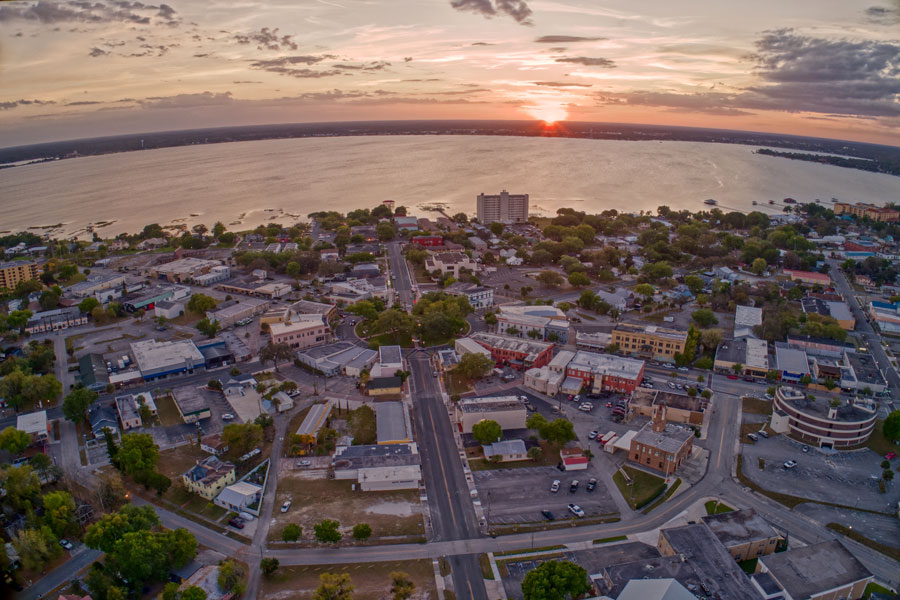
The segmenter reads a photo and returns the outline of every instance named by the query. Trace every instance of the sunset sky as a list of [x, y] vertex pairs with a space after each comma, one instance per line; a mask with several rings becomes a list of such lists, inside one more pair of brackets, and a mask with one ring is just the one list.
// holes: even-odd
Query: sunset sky
[[900, 0], [756, 0], [752, 2], [695, 0], [171, 0], [162, 3], [122, 0], [76, 0], [61, 2], [0, 2], [0, 146], [123, 133], [216, 126], [290, 122], [436, 118], [575, 120], [699, 126], [799, 134], [900, 145]]

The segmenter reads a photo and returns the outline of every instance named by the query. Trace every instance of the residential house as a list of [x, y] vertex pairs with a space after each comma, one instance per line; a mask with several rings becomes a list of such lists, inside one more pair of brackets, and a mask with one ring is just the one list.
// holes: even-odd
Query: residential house
[[236, 475], [235, 464], [222, 461], [216, 456], [208, 456], [196, 464], [183, 474], [182, 481], [188, 491], [195, 493], [208, 500], [212, 500], [228, 485], [234, 483]]
[[485, 458], [502, 462], [507, 462], [528, 460], [527, 449], [524, 441], [520, 439], [499, 441], [482, 446]]
[[31, 439], [31, 444], [48, 442], [50, 438], [50, 429], [47, 417], [47, 410], [43, 410], [34, 412], [19, 414], [17, 417], [16, 429], [29, 435]]
[[230, 511], [237, 512], [241, 512], [248, 511], [252, 513], [254, 512], [253, 506], [259, 502], [262, 494], [262, 487], [245, 481], [241, 481], [227, 486], [214, 499], [215, 504]]

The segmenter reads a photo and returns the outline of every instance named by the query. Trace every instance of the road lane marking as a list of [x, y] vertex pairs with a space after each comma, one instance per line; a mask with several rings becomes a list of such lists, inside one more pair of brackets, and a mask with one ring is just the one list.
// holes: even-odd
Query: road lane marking
[[455, 515], [452, 498], [450, 494], [450, 487], [446, 477], [446, 473], [443, 462], [443, 456], [439, 449], [438, 438], [432, 413], [429, 410], [428, 414], [431, 424], [433, 437], [436, 443], [437, 454], [442, 476], [444, 482], [449, 505], [451, 513], [451, 518], [455, 529], [458, 527]]

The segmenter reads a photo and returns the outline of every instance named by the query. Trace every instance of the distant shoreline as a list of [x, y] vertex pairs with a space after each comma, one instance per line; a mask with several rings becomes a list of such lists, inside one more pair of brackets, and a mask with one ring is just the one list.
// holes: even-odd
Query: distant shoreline
[[900, 148], [865, 143], [777, 134], [698, 128], [582, 122], [564, 122], [549, 126], [535, 121], [458, 121], [387, 121], [283, 124], [156, 132], [54, 142], [5, 148], [0, 148], [0, 169], [71, 158], [184, 146], [260, 140], [355, 136], [478, 135], [513, 137], [546, 137], [638, 141], [678, 141], [737, 144], [806, 151], [847, 157], [844, 161], [802, 157], [791, 153], [759, 152], [773, 156], [821, 162], [834, 165], [900, 176]]

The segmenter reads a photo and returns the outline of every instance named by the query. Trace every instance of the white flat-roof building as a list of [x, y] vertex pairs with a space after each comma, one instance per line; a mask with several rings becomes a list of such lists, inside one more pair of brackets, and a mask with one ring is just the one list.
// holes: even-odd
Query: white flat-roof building
[[49, 427], [46, 410], [29, 413], [21, 414], [17, 416], [17, 420], [16, 429], [25, 433], [31, 437], [32, 443], [41, 442], [46, 442], [49, 438]]
[[202, 367], [205, 363], [204, 357], [192, 340], [177, 340], [161, 342], [151, 339], [132, 343], [131, 350], [142, 376], [145, 380], [161, 378], [173, 374], [186, 372], [191, 373], [198, 367]]
[[762, 324], [763, 315], [762, 308], [738, 305], [735, 310], [734, 333], [733, 337], [736, 339], [742, 337], [756, 337], [753, 331], [754, 327]]

